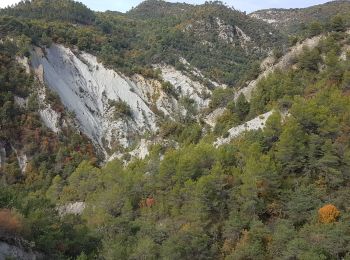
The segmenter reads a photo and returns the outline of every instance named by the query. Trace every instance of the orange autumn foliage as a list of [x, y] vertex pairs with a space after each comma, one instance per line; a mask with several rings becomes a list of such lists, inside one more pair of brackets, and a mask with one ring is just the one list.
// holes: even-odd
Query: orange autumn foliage
[[319, 209], [318, 213], [319, 217], [319, 221], [322, 223], [332, 223], [336, 221], [340, 214], [340, 212], [335, 206], [331, 204], [328, 204]]
[[146, 206], [148, 207], [152, 207], [155, 203], [155, 199], [151, 197], [149, 198], [147, 198], [146, 201]]
[[22, 229], [22, 221], [20, 216], [11, 210], [7, 209], [0, 209], [0, 233], [5, 234], [14, 234], [19, 233]]
[[142, 208], [148, 207], [148, 208], [152, 207], [155, 203], [156, 202], [154, 198], [153, 197], [149, 197], [144, 200], [141, 200], [139, 204], [139, 207]]

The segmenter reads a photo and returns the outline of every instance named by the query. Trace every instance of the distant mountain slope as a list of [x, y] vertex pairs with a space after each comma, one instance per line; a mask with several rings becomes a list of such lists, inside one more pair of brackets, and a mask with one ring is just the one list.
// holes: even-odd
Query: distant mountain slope
[[172, 3], [160, 0], [146, 0], [137, 6], [131, 9], [127, 14], [128, 15], [136, 18], [149, 19], [161, 18], [169, 16], [179, 15], [183, 15], [188, 13], [196, 7], [190, 4], [182, 3]]
[[[220, 2], [209, 2], [202, 5], [176, 4], [153, 0], [145, 1], [129, 12], [125, 14], [115, 12], [95, 13], [80, 3], [69, 0], [35, 0], [20, 3], [14, 7], [0, 10], [0, 16], [4, 16], [4, 21], [0, 22], [0, 26], [4, 27], [4, 33], [14, 33], [18, 30], [20, 22], [23, 29], [19, 34], [24, 34], [36, 44], [41, 43], [59, 42], [68, 45], [75, 45], [81, 50], [92, 53], [99, 57], [105, 65], [118, 69], [129, 75], [151, 71], [154, 64], [164, 63], [169, 65], [176, 66], [181, 70], [185, 69], [179, 60], [184, 57], [192, 66], [201, 70], [206, 78], [235, 87], [240, 81], [245, 82], [246, 75], [250, 74], [256, 62], [264, 58], [272, 49], [284, 47], [286, 41], [286, 37], [270, 25], [224, 5]], [[16, 30], [9, 29], [9, 24], [15, 24]], [[10, 23], [7, 19], [12, 19]]]
[[156, 0], [147, 0], [127, 13], [126, 17], [143, 21], [141, 34], [144, 42], [153, 44], [149, 51], [158, 51], [150, 55], [157, 59], [172, 63], [182, 56], [191, 64], [199, 68], [209, 77], [223, 83], [234, 85], [238, 83], [237, 79], [251, 69], [254, 62], [267, 55], [267, 53], [275, 48], [284, 46], [286, 39], [284, 35], [270, 25], [231, 8], [218, 1], [206, 3], [202, 5], [193, 5], [177, 3], [172, 3]]
[[330, 18], [338, 14], [349, 15], [350, 13], [350, 1], [346, 0], [338, 0], [319, 5], [312, 6], [307, 8], [285, 9], [270, 9], [260, 10], [252, 13], [248, 16], [262, 20], [285, 32], [294, 32], [298, 30], [301, 26], [309, 23], [315, 21], [324, 22], [330, 20]]
[[31, 1], [22, 1], [15, 6], [16, 7], [11, 7], [0, 10], [0, 15], [7, 15], [19, 17], [24, 18], [36, 19], [57, 20], [65, 21], [75, 23], [88, 24], [92, 24], [95, 19], [95, 13], [84, 5], [82, 3], [71, 0], [33, 0]]
[[[206, 2], [204, 5], [193, 5], [182, 3], [170, 3], [160, 0], [147, 0], [131, 10], [125, 15], [128, 17], [140, 18], [148, 20], [157, 20], [169, 26], [174, 26], [174, 29], [182, 29], [183, 31], [190, 32], [197, 36], [212, 38], [216, 36], [227, 42], [239, 41], [243, 33], [256, 42], [256, 47], [258, 46], [263, 49], [271, 47], [277, 41], [281, 41], [283, 36], [278, 34], [274, 28], [239, 11], [228, 7], [219, 1]], [[229, 39], [230, 35], [232, 33], [232, 39]], [[241, 28], [241, 31], [235, 27]]]

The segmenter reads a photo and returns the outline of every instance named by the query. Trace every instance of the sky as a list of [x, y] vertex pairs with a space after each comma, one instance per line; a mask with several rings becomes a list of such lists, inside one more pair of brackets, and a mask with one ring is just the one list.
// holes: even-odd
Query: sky
[[[275, 8], [297, 8], [306, 7], [327, 2], [331, 0], [227, 0], [223, 2], [230, 6], [232, 6], [236, 9], [249, 13], [260, 9]], [[138, 5], [143, 0], [79, 0], [88, 6], [91, 9], [99, 11], [103, 11], [108, 10], [125, 12]], [[0, 0], [0, 8], [8, 6], [19, 2], [19, 0]], [[183, 2], [195, 4], [201, 4], [205, 2], [205, 0], [179, 0], [181, 1], [167, 0], [170, 2]]]

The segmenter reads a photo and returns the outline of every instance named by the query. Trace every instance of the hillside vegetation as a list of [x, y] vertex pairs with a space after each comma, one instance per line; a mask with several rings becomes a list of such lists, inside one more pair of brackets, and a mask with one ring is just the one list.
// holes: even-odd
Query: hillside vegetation
[[[286, 41], [284, 36], [268, 25], [251, 18], [244, 14], [226, 7], [219, 2], [211, 2], [198, 6], [172, 4], [161, 1], [147, 1], [125, 15], [111, 12], [95, 14], [81, 4], [68, 0], [55, 1], [47, 0], [36, 0], [23, 2], [12, 8], [1, 10], [2, 18], [0, 24], [4, 29], [12, 34], [23, 34], [30, 38], [35, 44], [40, 39], [52, 39], [56, 42], [78, 46], [80, 50], [84, 50], [98, 55], [104, 63], [112, 67], [117, 68], [128, 74], [140, 72], [146, 75], [153, 74], [151, 64], [164, 62], [181, 68], [180, 57], [184, 58], [193, 66], [197, 67], [204, 72], [206, 76], [219, 82], [234, 86], [249, 72], [254, 69], [255, 61], [266, 56], [268, 52], [275, 48], [283, 45]], [[161, 10], [169, 15], [155, 14], [148, 10]], [[240, 30], [249, 37], [249, 41], [242, 37]], [[9, 24], [17, 24], [15, 30]], [[178, 13], [180, 9], [186, 10]]]
[[287, 33], [295, 33], [301, 30], [305, 30], [307, 26], [311, 23], [316, 22], [321, 24], [325, 24], [330, 22], [332, 18], [336, 15], [343, 15], [349, 17], [350, 9], [350, 2], [346, 0], [334, 0], [336, 1], [331, 1], [324, 4], [317, 5], [306, 8], [284, 9], [271, 9], [261, 10], [251, 13], [250, 16], [267, 21], [273, 26]]
[[[347, 16], [339, 15], [324, 19], [325, 26], [313, 35], [320, 35], [320, 42], [313, 48], [305, 48], [282, 70], [274, 71], [258, 82], [249, 103], [243, 94], [235, 98], [235, 89], [258, 77], [261, 59], [274, 49], [273, 56], [278, 61], [284, 50], [275, 48], [286, 43], [286, 38], [269, 25], [216, 2], [195, 6], [150, 0], [124, 14], [111, 12], [95, 13], [78, 3], [68, 0], [35, 0], [25, 1], [14, 7], [0, 11], [0, 240], [25, 250], [39, 252], [38, 259], [279, 259], [350, 259], [350, 39]], [[190, 117], [160, 118], [158, 134], [160, 141], [152, 143], [144, 157], [130, 159], [131, 153], [124, 153], [107, 162], [100, 157], [92, 142], [74, 127], [74, 113], [68, 111], [56, 93], [48, 89], [32, 67], [26, 72], [26, 57], [32, 58], [33, 46], [40, 46], [44, 58], [45, 45], [62, 44], [68, 48], [71, 60], [82, 50], [95, 55], [107, 66], [127, 75], [142, 74], [146, 80], [158, 79], [161, 86], [176, 99], [176, 90], [153, 65], [160, 63], [171, 65], [184, 72], [189, 69], [178, 60], [183, 56], [193, 68], [198, 67], [205, 75], [197, 74], [198, 80], [212, 88], [207, 113], [222, 109], [213, 128], [207, 125], [203, 113]], [[244, 132], [226, 144], [215, 146], [215, 140], [228, 135], [227, 130], [241, 124], [272, 110], [264, 129]], [[40, 115], [45, 103], [60, 116], [62, 130], [55, 132], [46, 127]], [[125, 117], [132, 118], [132, 112], [128, 104], [120, 100], [108, 104], [115, 109], [114, 120]], [[195, 109], [191, 99], [184, 97], [178, 101], [184, 103], [188, 113]], [[228, 87], [216, 87], [208, 79], [226, 83]], [[91, 73], [102, 70], [96, 67], [89, 69]], [[150, 135], [146, 134], [142, 137], [147, 142]]]

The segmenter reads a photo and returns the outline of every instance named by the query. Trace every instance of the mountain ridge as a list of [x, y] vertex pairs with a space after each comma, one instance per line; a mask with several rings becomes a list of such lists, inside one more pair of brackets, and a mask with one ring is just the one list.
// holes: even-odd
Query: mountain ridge
[[294, 33], [298, 32], [301, 28], [301, 26], [317, 21], [322, 23], [328, 20], [333, 16], [338, 14], [347, 15], [350, 10], [350, 2], [346, 0], [335, 0], [321, 4], [304, 8], [291, 8], [287, 9], [279, 8], [265, 9], [256, 11], [249, 14], [249, 16], [265, 21], [271, 24], [275, 27], [278, 27], [282, 30], [287, 30], [287, 32]]

